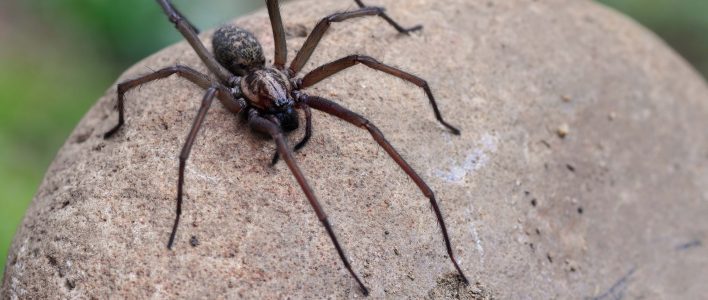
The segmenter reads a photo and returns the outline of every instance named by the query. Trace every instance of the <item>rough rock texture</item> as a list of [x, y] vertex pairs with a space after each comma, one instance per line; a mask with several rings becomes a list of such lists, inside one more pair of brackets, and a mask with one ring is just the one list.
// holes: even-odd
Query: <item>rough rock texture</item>
[[[426, 199], [365, 132], [315, 111], [313, 142], [296, 156], [324, 205], [345, 248], [375, 298], [430, 298], [564, 299], [593, 298], [698, 299], [708, 294], [708, 134], [708, 87], [695, 71], [657, 38], [628, 19], [588, 1], [560, 0], [526, 1], [413, 0], [409, 1], [375, 1], [404, 24], [425, 24], [424, 32], [402, 37], [378, 18], [370, 18], [334, 25], [306, 69], [351, 53], [368, 54], [428, 79], [448, 120], [462, 128], [462, 137], [453, 136], [436, 123], [422, 90], [360, 66], [320, 84], [309, 92], [328, 97], [370, 117], [437, 192], [459, 260], [473, 284], [461, 287], [446, 256], [439, 231]], [[174, 251], [165, 249], [174, 214], [178, 152], [198, 107], [202, 90], [174, 76], [128, 94], [126, 127], [115, 139], [103, 140], [100, 135], [116, 122], [114, 85], [81, 122], [52, 165], [13, 243], [0, 298], [167, 298], [305, 298], [362, 298], [361, 294], [341, 264], [329, 240], [285, 165], [269, 166], [273, 143], [250, 132], [241, 122], [216, 103], [195, 146], [187, 171], [185, 211]], [[317, 20], [328, 13], [355, 8], [349, 1], [302, 0], [283, 5], [291, 58]], [[150, 57], [126, 72], [118, 82], [178, 62], [205, 70], [185, 42]], [[235, 22], [255, 32], [272, 58], [272, 39], [265, 11]]]

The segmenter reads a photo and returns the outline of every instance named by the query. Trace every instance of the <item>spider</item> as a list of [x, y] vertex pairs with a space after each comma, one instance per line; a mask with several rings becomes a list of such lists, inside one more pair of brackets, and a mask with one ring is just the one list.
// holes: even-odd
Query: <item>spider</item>
[[[104, 135], [105, 139], [111, 138], [124, 125], [124, 97], [126, 92], [143, 84], [176, 74], [190, 81], [206, 90], [199, 110], [179, 156], [179, 169], [176, 204], [176, 215], [167, 246], [172, 250], [181, 215], [184, 185], [184, 171], [191, 149], [214, 98], [218, 98], [229, 111], [236, 115], [244, 114], [253, 130], [270, 136], [275, 142], [277, 150], [272, 160], [273, 165], [281, 157], [295, 177], [319, 220], [324, 227], [345, 267], [358, 284], [364, 295], [368, 295], [368, 289], [353, 270], [314, 192], [294, 159], [293, 152], [305, 146], [312, 134], [312, 108], [334, 116], [368, 131], [375, 140], [415, 183], [430, 202], [440, 227], [448, 255], [463, 282], [468, 283], [453, 254], [445, 223], [432, 190], [385, 138], [381, 131], [365, 118], [327, 99], [306, 94], [302, 89], [309, 87], [345, 69], [358, 64], [392, 75], [414, 84], [423, 89], [429, 100], [437, 120], [455, 135], [459, 135], [459, 130], [443, 120], [429, 86], [426, 81], [416, 76], [363, 55], [351, 55], [316, 68], [300, 78], [295, 77], [301, 70], [332, 23], [365, 16], [377, 16], [382, 18], [399, 32], [404, 34], [421, 29], [421, 25], [410, 28], [403, 28], [386, 14], [383, 8], [366, 6], [361, 0], [355, 0], [359, 8], [355, 10], [333, 14], [324, 18], [316, 25], [291, 63], [286, 68], [287, 54], [285, 35], [278, 0], [265, 0], [274, 36], [275, 50], [272, 66], [266, 66], [263, 50], [253, 34], [246, 30], [232, 25], [226, 25], [216, 30], [212, 38], [213, 56], [198, 38], [198, 30], [167, 0], [156, 0], [166, 15], [192, 47], [216, 79], [186, 66], [176, 65], [118, 84], [117, 96], [118, 123]], [[292, 151], [283, 135], [299, 127], [299, 109], [305, 113], [305, 134]]]

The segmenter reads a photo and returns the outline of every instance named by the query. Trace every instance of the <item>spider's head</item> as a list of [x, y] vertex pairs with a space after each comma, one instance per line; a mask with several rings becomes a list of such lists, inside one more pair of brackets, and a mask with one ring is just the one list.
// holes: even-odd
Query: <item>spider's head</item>
[[246, 75], [241, 81], [241, 90], [246, 98], [250, 105], [256, 108], [261, 112], [275, 116], [279, 120], [281, 128], [285, 131], [291, 131], [298, 128], [298, 113], [294, 108], [295, 102], [291, 95], [292, 90], [292, 86], [286, 75], [282, 72], [273, 68], [262, 68], [254, 71]]
[[265, 57], [261, 46], [254, 35], [247, 30], [228, 24], [221, 27], [214, 33], [212, 41], [213, 50], [217, 61], [228, 70], [237, 75], [245, 75], [259, 69], [265, 68]]

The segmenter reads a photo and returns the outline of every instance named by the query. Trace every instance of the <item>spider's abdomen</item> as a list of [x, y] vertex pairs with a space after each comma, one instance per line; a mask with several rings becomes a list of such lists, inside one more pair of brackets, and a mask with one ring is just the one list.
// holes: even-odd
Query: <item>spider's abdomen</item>
[[247, 30], [231, 25], [227, 24], [218, 29], [213, 35], [212, 44], [215, 57], [220, 64], [233, 73], [239, 75], [244, 75], [254, 70], [260, 69], [265, 66], [265, 59], [262, 48], [254, 35]]

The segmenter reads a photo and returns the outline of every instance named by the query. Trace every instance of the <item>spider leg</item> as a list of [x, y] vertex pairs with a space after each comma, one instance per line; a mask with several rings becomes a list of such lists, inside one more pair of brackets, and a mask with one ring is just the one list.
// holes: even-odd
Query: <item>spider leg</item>
[[[303, 137], [296, 145], [294, 148], [294, 151], [298, 151], [300, 149], [304, 147], [311, 137], [312, 133], [312, 116], [310, 107], [302, 103], [295, 104], [304, 110], [306, 119], [305, 135]], [[277, 163], [279, 159], [279, 155], [277, 149], [272, 159], [272, 163], [273, 167]]]
[[[379, 16], [385, 19], [390, 20], [386, 15], [383, 8], [377, 7], [366, 7], [361, 4], [361, 8], [357, 10], [353, 11], [337, 13], [328, 16], [319, 21], [310, 34], [289, 67], [290, 73], [293, 76], [298, 73], [307, 62], [328, 29], [333, 22], [341, 22], [353, 18], [368, 16]], [[397, 25], [394, 25], [399, 32], [404, 33], [414, 30], [420, 29], [420, 26], [410, 29], [404, 29]]]
[[360, 286], [364, 295], [368, 295], [368, 290], [359, 278], [354, 272], [338, 241], [325, 213], [301, 170], [297, 164], [280, 128], [274, 123], [260, 116], [256, 110], [250, 110], [248, 119], [250, 127], [256, 131], [268, 134], [272, 137], [276, 144], [278, 151], [301, 187], [314, 211], [318, 218], [325, 228], [337, 251], [341, 260], [351, 275], [357, 282]]
[[203, 62], [204, 62], [211, 72], [215, 74], [220, 81], [225, 83], [234, 76], [216, 61], [214, 57], [205, 47], [194, 30], [194, 26], [177, 11], [175, 9], [169, 0], [157, 0], [157, 1], [171, 22], [175, 25], [178, 30], [189, 43]]
[[461, 134], [459, 130], [445, 121], [443, 119], [433, 95], [427, 82], [423, 79], [412, 74], [382, 63], [369, 56], [355, 55], [351, 55], [316, 68], [303, 77], [301, 83], [301, 88], [305, 88], [313, 85], [343, 70], [360, 63], [368, 67], [397, 77], [414, 84], [422, 88], [426, 94], [432, 106], [436, 118], [439, 122], [450, 130], [453, 134], [457, 135]]
[[[401, 26], [386, 14], [382, 13], [380, 16], [398, 31], [401, 33], [405, 33], [406, 34], [410, 32], [419, 30], [423, 28], [423, 26], [421, 25], [417, 25], [413, 27], [409, 28], [405, 28]], [[367, 7], [361, 0], [355, 0], [358, 6], [362, 8]]]
[[283, 69], [287, 61], [287, 45], [285, 37], [285, 33], [281, 16], [280, 11], [279, 4], [278, 0], [266, 0], [267, 7], [274, 37], [275, 51], [275, 55], [273, 65], [279, 69]]
[[347, 109], [332, 101], [319, 97], [315, 97], [307, 96], [303, 101], [314, 109], [319, 110], [334, 116], [368, 131], [376, 142], [380, 145], [399, 166], [415, 183], [423, 193], [429, 199], [439, 224], [441, 228], [447, 252], [457, 271], [466, 284], [468, 281], [458, 264], [453, 254], [451, 245], [446, 227], [436, 199], [432, 190], [404, 159], [400, 155], [390, 143], [386, 139], [378, 128], [365, 118]]
[[172, 249], [182, 210], [183, 191], [184, 179], [184, 173], [186, 162], [189, 157], [191, 150], [197, 135], [205, 119], [207, 113], [219, 89], [218, 86], [211, 86], [206, 92], [200, 108], [185, 142], [179, 157], [179, 170], [177, 192], [177, 197], [176, 216], [172, 231], [167, 245], [168, 249]]
[[115, 134], [120, 129], [124, 123], [124, 97], [125, 93], [134, 88], [152, 81], [165, 78], [175, 73], [184, 78], [196, 84], [205, 89], [209, 88], [212, 84], [212, 83], [208, 76], [186, 66], [177, 65], [177, 66], [168, 67], [140, 77], [120, 83], [117, 87], [117, 107], [119, 114], [117, 125], [104, 134], [104, 138], [109, 138]]

